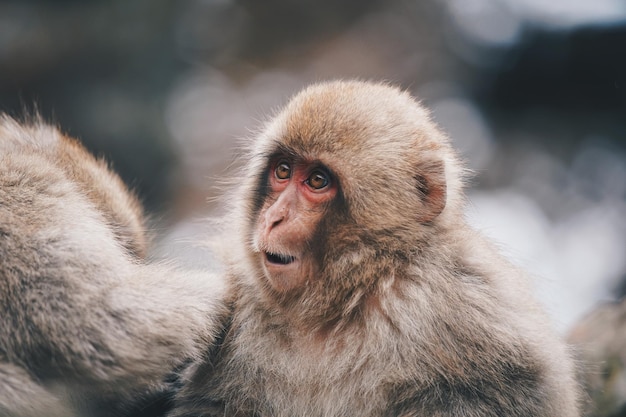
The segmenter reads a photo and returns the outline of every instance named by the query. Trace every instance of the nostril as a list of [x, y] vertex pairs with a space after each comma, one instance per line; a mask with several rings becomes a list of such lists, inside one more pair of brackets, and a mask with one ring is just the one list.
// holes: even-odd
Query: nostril
[[281, 218], [276, 219], [271, 222], [271, 228], [275, 228], [277, 226], [283, 221], [284, 217], [284, 216], [279, 217]]

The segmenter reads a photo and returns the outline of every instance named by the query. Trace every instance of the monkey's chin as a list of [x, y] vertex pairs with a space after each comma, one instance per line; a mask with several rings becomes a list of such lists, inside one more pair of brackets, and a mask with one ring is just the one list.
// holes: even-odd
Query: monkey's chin
[[263, 253], [263, 265], [265, 270], [265, 274], [270, 284], [275, 290], [283, 292], [292, 289], [300, 284], [300, 278], [302, 274], [300, 260], [296, 257], [288, 255], [280, 255], [269, 253]]

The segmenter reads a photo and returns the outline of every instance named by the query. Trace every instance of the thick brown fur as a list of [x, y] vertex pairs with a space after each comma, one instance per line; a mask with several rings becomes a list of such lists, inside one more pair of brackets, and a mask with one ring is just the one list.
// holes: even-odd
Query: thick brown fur
[[127, 404], [146, 394], [163, 389], [161, 383], [166, 375], [184, 362], [198, 357], [215, 336], [224, 307], [221, 301], [223, 286], [216, 277], [179, 271], [167, 265], [148, 264], [143, 258], [147, 244], [141, 205], [103, 161], [95, 159], [77, 142], [37, 119], [24, 124], [0, 115], [0, 415], [12, 417], [89, 416], [122, 415]]
[[[567, 348], [554, 333], [528, 289], [528, 276], [501, 257], [491, 244], [467, 224], [464, 217], [463, 168], [445, 136], [435, 127], [426, 110], [406, 93], [388, 85], [356, 82], [319, 83], [299, 93], [265, 128], [253, 142], [236, 206], [222, 242], [233, 239], [225, 254], [230, 261], [232, 320], [218, 347], [210, 350], [209, 358], [190, 367], [171, 416], [290, 417], [372, 416], [435, 417], [578, 417], [578, 390]], [[288, 291], [277, 291], [264, 273], [255, 243], [256, 226], [267, 192], [269, 158], [278, 151], [307, 160], [321, 161], [336, 177], [339, 191], [310, 245], [319, 262], [316, 276], [307, 276], [304, 284]]]

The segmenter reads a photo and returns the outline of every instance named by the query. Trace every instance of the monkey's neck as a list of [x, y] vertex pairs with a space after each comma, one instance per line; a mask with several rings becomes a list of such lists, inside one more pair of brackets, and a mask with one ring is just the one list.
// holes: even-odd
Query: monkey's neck
[[[336, 335], [344, 334], [351, 329], [362, 334], [373, 314], [384, 317], [386, 322], [393, 322], [383, 307], [386, 303], [385, 297], [391, 297], [395, 280], [403, 280], [406, 275], [407, 255], [399, 253], [370, 253], [361, 249], [357, 253], [347, 253], [343, 259], [327, 263], [333, 267], [327, 267], [321, 270], [318, 275], [309, 279], [305, 287], [287, 294], [279, 294], [268, 288], [242, 289], [241, 309], [246, 305], [256, 305], [259, 311], [266, 319], [268, 326], [272, 328], [296, 329], [303, 334], [309, 334], [322, 340], [326, 340]], [[368, 262], [374, 258], [377, 262]]]

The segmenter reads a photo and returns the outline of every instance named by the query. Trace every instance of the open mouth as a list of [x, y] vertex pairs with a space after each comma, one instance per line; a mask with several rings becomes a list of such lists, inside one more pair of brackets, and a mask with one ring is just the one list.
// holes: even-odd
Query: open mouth
[[286, 265], [290, 264], [295, 261], [295, 257], [290, 255], [271, 253], [267, 252], [265, 253], [267, 261], [272, 264], [281, 265]]

